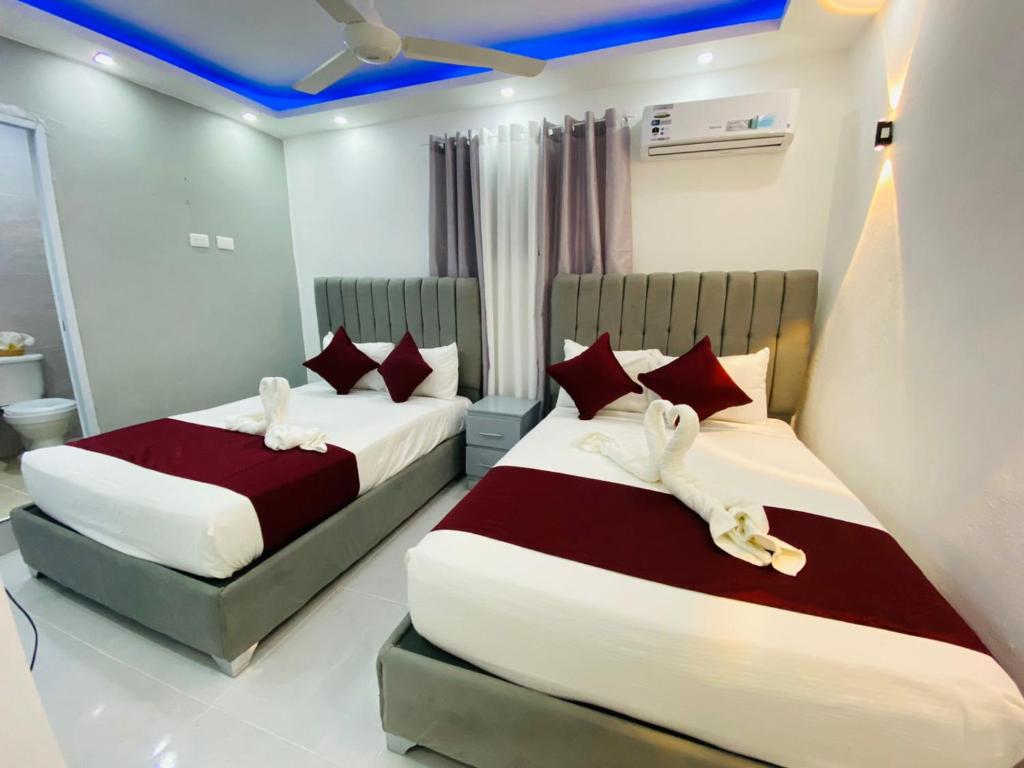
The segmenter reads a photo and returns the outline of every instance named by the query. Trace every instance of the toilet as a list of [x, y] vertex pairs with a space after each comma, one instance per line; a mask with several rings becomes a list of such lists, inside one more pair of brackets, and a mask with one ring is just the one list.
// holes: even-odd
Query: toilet
[[0, 409], [3, 419], [21, 438], [26, 450], [61, 445], [78, 409], [75, 401], [63, 398], [43, 398], [44, 386], [41, 354], [27, 354], [13, 357], [0, 357]]

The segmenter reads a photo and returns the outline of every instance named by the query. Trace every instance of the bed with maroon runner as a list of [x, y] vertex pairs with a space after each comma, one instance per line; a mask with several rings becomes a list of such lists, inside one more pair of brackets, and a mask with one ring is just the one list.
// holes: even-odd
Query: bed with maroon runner
[[314, 383], [291, 390], [289, 421], [300, 428], [314, 428], [325, 435], [326, 452], [269, 449], [261, 436], [230, 431], [226, 427], [231, 420], [262, 409], [257, 397], [124, 428], [68, 444], [34, 451], [22, 464], [26, 485], [35, 503], [53, 519], [119, 552], [207, 578], [228, 578], [260, 557], [269, 556], [341, 510], [359, 496], [376, 487], [460, 431], [469, 400], [417, 397], [399, 405], [383, 392], [360, 390], [341, 397], [328, 384]]
[[725, 556], [713, 543], [702, 520], [673, 496], [647, 489], [541, 470], [512, 466], [494, 468], [464, 501], [436, 526], [435, 530], [461, 531], [629, 576], [702, 593], [932, 639], [988, 654], [986, 647], [888, 533], [878, 529], [798, 511], [767, 507], [773, 533], [788, 541], [799, 541], [808, 556], [808, 565], [796, 579]]
[[221, 670], [236, 676], [250, 661], [259, 642], [372, 548], [464, 469], [464, 414], [473, 399], [480, 398], [482, 341], [478, 282], [472, 278], [317, 278], [314, 283], [318, 337], [342, 328], [355, 343], [396, 342], [409, 331], [422, 348], [458, 346], [458, 396], [415, 396], [396, 404], [385, 390], [356, 387], [342, 397], [334, 386], [318, 381], [290, 389], [285, 432], [319, 435], [312, 450], [271, 450], [262, 437], [229, 431], [228, 426], [257, 426], [252, 416], [268, 411], [262, 397], [252, 397], [25, 454], [21, 469], [32, 504], [12, 512], [12, 524], [26, 565], [40, 574], [147, 627], [212, 656]]
[[772, 533], [807, 552], [807, 566], [794, 578], [732, 558], [712, 544], [706, 524], [660, 485], [642, 482], [602, 457], [572, 448], [574, 442], [593, 429], [614, 435], [621, 444], [643, 445], [641, 415], [620, 413], [581, 423], [572, 409], [557, 409], [528, 434], [407, 557], [410, 615], [416, 631], [431, 643], [490, 673], [547, 694], [604, 708], [732, 752], [783, 766], [1014, 766], [1024, 755], [1024, 698], [978, 637], [864, 506], [804, 447], [786, 423], [705, 425], [688, 457], [688, 465], [704, 482], [765, 504]]
[[261, 530], [264, 555], [275, 551], [341, 508], [360, 493], [359, 473], [355, 453], [335, 445], [328, 445], [326, 454], [303, 450], [273, 451], [266, 448], [262, 437], [169, 418], [143, 423], [71, 442], [70, 447], [95, 452], [174, 477], [210, 484], [238, 493], [251, 501]]

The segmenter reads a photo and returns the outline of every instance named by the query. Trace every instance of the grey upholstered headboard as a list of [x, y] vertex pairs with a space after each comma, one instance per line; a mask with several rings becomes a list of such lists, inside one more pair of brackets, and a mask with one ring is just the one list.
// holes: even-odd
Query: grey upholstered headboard
[[[730, 272], [695, 272], [617, 275], [557, 275], [554, 281], [551, 296], [551, 362], [563, 360], [563, 340], [569, 338], [588, 345], [607, 330], [613, 349], [657, 348], [670, 355], [680, 355], [707, 334], [717, 355], [747, 354], [769, 346], [772, 352], [768, 376], [769, 412], [773, 417], [791, 419], [803, 396], [817, 296], [818, 274], [813, 270]], [[557, 394], [557, 385], [551, 382], [552, 392]]]
[[459, 354], [459, 394], [477, 401], [482, 395], [482, 342], [479, 286], [476, 278], [356, 278], [323, 277], [314, 279], [314, 285], [319, 338], [342, 325], [354, 342], [388, 341], [397, 343], [408, 329], [419, 347], [432, 347], [457, 343]]

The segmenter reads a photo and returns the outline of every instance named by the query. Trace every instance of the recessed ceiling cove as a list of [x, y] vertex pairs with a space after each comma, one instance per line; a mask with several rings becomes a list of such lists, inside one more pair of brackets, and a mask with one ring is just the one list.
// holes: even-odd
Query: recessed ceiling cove
[[[385, 66], [362, 66], [318, 94], [302, 93], [291, 86], [344, 47], [343, 27], [314, 0], [80, 0], [20, 0], [29, 5], [135, 49], [245, 97], [273, 111], [281, 112], [479, 74], [483, 69], [399, 57]], [[385, 23], [407, 35], [487, 47], [547, 61], [684, 35], [759, 23], [777, 29], [790, 0], [558, 0], [520, 0], [498, 2], [475, 0], [378, 0], [372, 4]], [[368, 0], [353, 0], [353, 4], [368, 9]]]

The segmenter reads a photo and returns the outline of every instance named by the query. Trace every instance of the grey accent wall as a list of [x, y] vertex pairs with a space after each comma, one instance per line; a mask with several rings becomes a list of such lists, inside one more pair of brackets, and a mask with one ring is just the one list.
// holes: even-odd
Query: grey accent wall
[[[58, 209], [73, 294], [100, 425], [105, 429], [207, 406], [253, 394], [262, 375], [282, 375], [297, 383], [304, 382], [297, 285], [292, 248], [282, 142], [240, 124], [94, 69], [0, 38], [0, 103], [20, 107], [46, 126]], [[232, 253], [189, 248], [189, 231], [234, 236], [237, 250]]]

